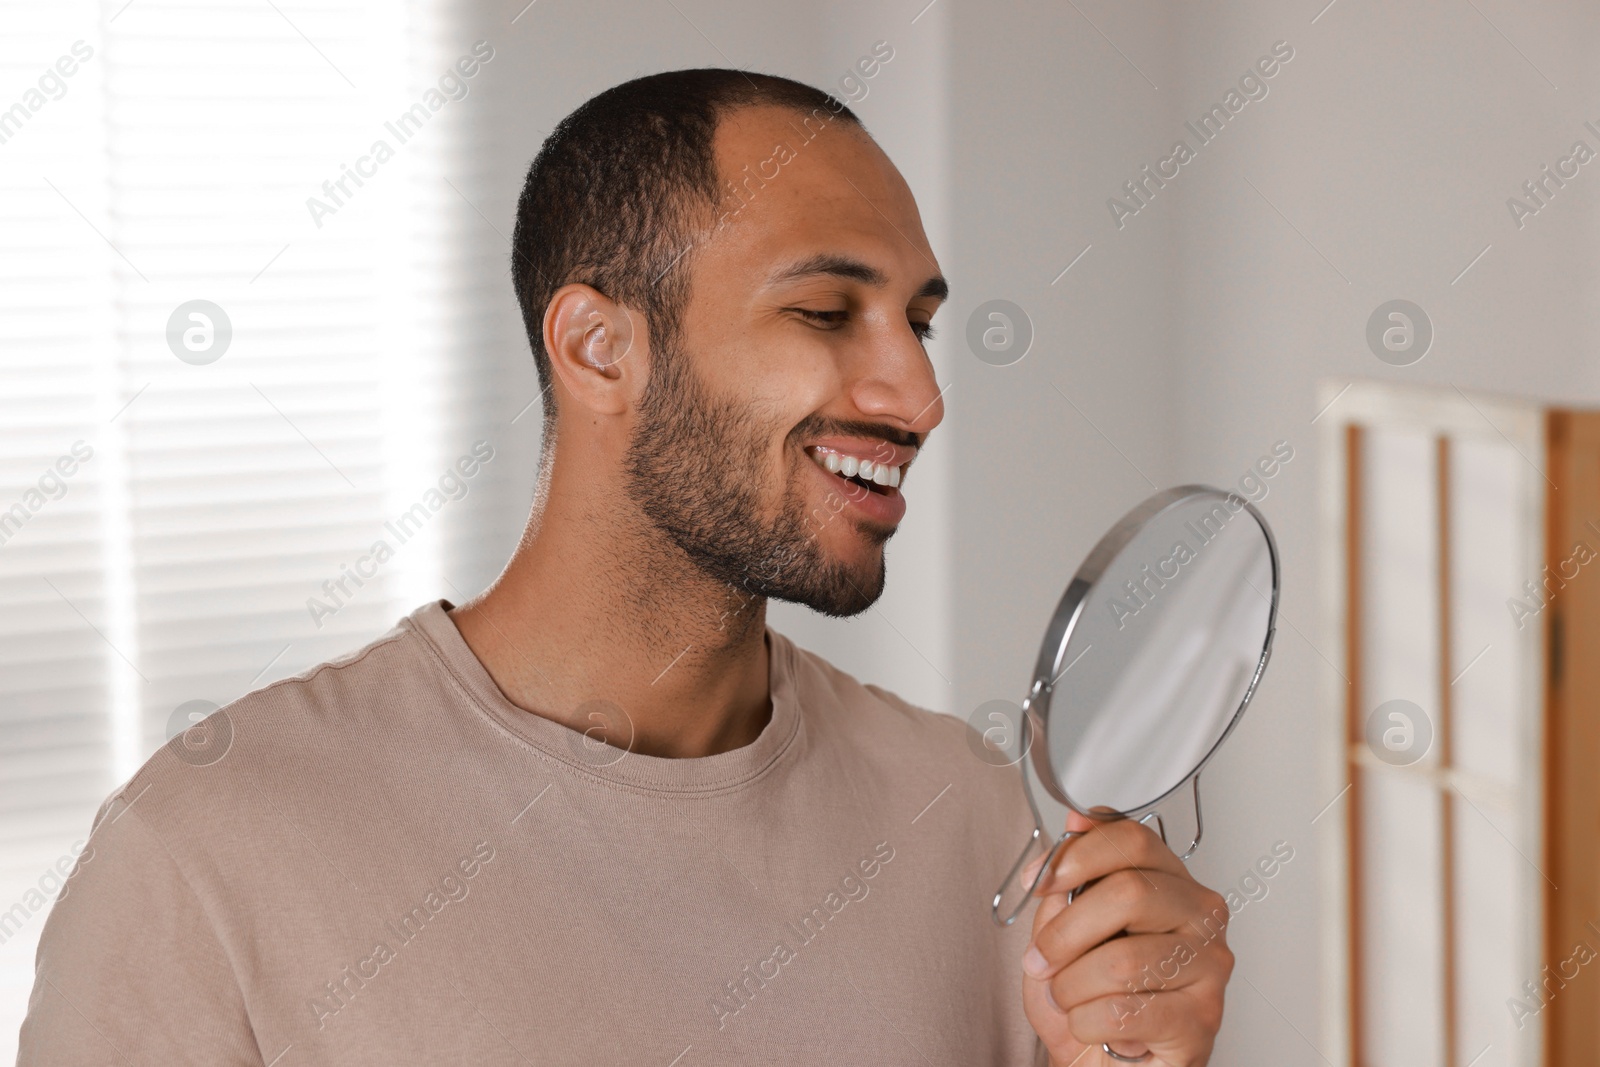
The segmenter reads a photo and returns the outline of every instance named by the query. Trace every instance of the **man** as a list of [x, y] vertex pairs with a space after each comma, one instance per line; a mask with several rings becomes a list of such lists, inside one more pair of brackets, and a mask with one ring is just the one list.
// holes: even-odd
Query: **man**
[[[941, 1064], [1112, 1063], [1100, 1046], [1174, 1067], [1208, 1060], [1231, 962], [1212, 917], [1227, 911], [1151, 833], [1132, 823], [1101, 825], [1069, 846], [1028, 922], [999, 930], [986, 903], [1032, 823], [1014, 771], [972, 758], [965, 725], [858, 682], [765, 627], [765, 600], [777, 596], [841, 617], [867, 609], [884, 588], [884, 548], [904, 510], [903, 479], [944, 411], [923, 342], [946, 291], [907, 184], [843, 103], [784, 78], [700, 69], [643, 77], [595, 97], [559, 124], [532, 165], [518, 206], [513, 271], [545, 395], [545, 437], [533, 514], [523, 541], [494, 587], [468, 604], [429, 603], [365, 649], [244, 697], [161, 751], [101, 809], [91, 844], [44, 930], [19, 1063], [299, 1064]], [[1068, 907], [1067, 888], [1094, 883]]]

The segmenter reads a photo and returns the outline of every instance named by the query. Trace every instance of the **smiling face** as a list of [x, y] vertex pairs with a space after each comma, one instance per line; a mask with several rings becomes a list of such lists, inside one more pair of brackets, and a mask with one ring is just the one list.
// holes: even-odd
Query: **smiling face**
[[909, 189], [883, 152], [859, 129], [835, 118], [822, 128], [785, 108], [751, 107], [727, 115], [718, 126], [714, 148], [726, 191], [715, 222], [678, 269], [693, 270], [676, 337], [655, 340], [650, 383], [639, 408], [625, 463], [629, 494], [647, 516], [705, 571], [752, 594], [803, 603], [829, 615], [854, 615], [881, 596], [885, 577], [883, 549], [906, 510], [900, 484], [917, 451], [944, 414], [940, 391], [922, 341], [946, 292]]

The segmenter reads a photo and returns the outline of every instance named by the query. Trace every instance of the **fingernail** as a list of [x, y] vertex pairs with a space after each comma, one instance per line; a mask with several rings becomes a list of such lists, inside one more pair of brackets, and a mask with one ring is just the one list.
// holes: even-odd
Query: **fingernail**
[[1044, 858], [1039, 859], [1031, 862], [1023, 869], [1022, 875], [1024, 884], [1031, 885], [1041, 866]]
[[1035, 946], [1030, 945], [1025, 953], [1023, 960], [1023, 968], [1027, 973], [1036, 978], [1042, 978], [1049, 972], [1049, 963]]
[[1061, 1014], [1065, 1014], [1064, 1010], [1059, 1005], [1055, 1000], [1049, 984], [1045, 984], [1045, 995], [1048, 1003], [1053, 1010]]

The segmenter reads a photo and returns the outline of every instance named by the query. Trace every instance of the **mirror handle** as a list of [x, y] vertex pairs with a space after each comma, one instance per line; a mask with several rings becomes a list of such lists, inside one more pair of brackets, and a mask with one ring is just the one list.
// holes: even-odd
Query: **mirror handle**
[[1198, 772], [1192, 779], [1192, 790], [1195, 818], [1195, 833], [1189, 846], [1179, 857], [1180, 861], [1187, 861], [1197, 850], [1200, 844], [1203, 833], [1203, 820], [1200, 793], [1200, 776]]
[[[1009, 927], [1023, 911], [1056, 853], [1066, 842], [1089, 831], [1065, 831], [1051, 846], [1033, 879], [1021, 896], [1020, 901], [1007, 917], [1002, 918], [999, 913], [1000, 903], [1006, 891], [1018, 877], [1027, 860], [1028, 854], [1043, 834], [1042, 828], [1035, 827], [1030, 838], [999, 889], [994, 896], [991, 907], [992, 918], [996, 924], [1002, 927]], [[1076, 893], [1076, 888], [1069, 896], [1069, 904]]]
[[[991, 910], [994, 921], [1001, 927], [1009, 927], [1021, 913], [1057, 851], [1067, 841], [1088, 831], [1067, 831], [1052, 846], [1034, 879], [1011, 914], [1003, 920], [999, 915], [999, 904], [1006, 890], [1017, 877], [1035, 843], [1044, 834], [1037, 822], [1032, 835], [993, 900]], [[1195, 814], [1195, 833], [1189, 846], [1179, 857], [1180, 861], [1187, 861], [1198, 849], [1203, 833], [1203, 820], [1199, 788], [1199, 774], [1192, 778], [1192, 792]], [[1152, 1054], [1148, 1051], [1138, 1056], [1127, 1056], [1114, 1051], [1108, 1043], [1102, 1043], [1102, 1050], [1116, 1062], [1135, 1063], [1148, 1061]], [[1144, 826], [1153, 818], [1163, 843], [1167, 840], [1163, 820], [1158, 811], [1151, 811], [1137, 821]], [[1076, 887], [1068, 893], [1067, 902], [1069, 906], [1086, 885]], [[1026, 769], [1023, 769], [1024, 789], [1028, 788]], [[1036, 821], [1039, 814], [1035, 806]]]
[[1056, 843], [1046, 855], [1046, 861], [1041, 866], [1032, 883], [1022, 895], [1017, 905], [1008, 916], [1001, 918], [999, 911], [1000, 903], [1006, 891], [1017, 878], [1035, 844], [1043, 834], [1037, 825], [1032, 832], [1030, 838], [993, 898], [991, 906], [991, 916], [994, 922], [1003, 929], [1012, 925], [1026, 905], [1060, 842]]
[[[1199, 790], [1199, 778], [1198, 774], [1191, 778], [1196, 830], [1191, 843], [1178, 858], [1182, 861], [1186, 861], [1197, 851], [1203, 832], [1203, 823]], [[1169, 844], [1163, 818], [1158, 810], [1153, 809], [1137, 820], [1142, 825], [1149, 826], [1153, 821], [1163, 844]]]
[[1034, 819], [1035, 825], [1029, 840], [994, 897], [991, 906], [991, 917], [996, 924], [1003, 928], [1011, 926], [1026, 904], [1043, 873], [1049, 857], [1060, 843], [1053, 846], [1032, 885], [1022, 894], [1020, 902], [1010, 915], [1002, 919], [999, 913], [1000, 901], [1024, 865], [1028, 854], [1044, 834], [1044, 822], [1034, 795], [1029, 773], [1030, 765], [1029, 754], [1032, 742], [1032, 726], [1029, 708], [1043, 687], [1037, 680], [1022, 704], [1020, 718], [1022, 754], [1018, 761], [1022, 790]]
[[[1203, 822], [1199, 786], [1199, 773], [1192, 778], [1192, 792], [1195, 815], [1195, 833], [1189, 846], [1179, 857], [1180, 861], [1187, 861], [1198, 849], [1203, 833]], [[1102, 1049], [1109, 1057], [1118, 1062], [1129, 1063], [1145, 1062], [1151, 1058], [1149, 1050], [1138, 1056], [1127, 1056], [1114, 1051], [1108, 1043], [1102, 1043]], [[1142, 825], [1146, 825], [1153, 818], [1163, 843], [1167, 842], [1164, 821], [1158, 811], [1153, 810], [1138, 820]], [[1069, 904], [1075, 892], [1069, 895]]]

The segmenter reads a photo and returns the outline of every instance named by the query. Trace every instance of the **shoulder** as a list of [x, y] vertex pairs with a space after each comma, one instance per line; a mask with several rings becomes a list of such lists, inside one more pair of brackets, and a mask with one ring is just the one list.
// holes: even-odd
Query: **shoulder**
[[298, 714], [320, 715], [336, 709], [347, 713], [374, 701], [382, 690], [414, 675], [429, 652], [407, 618], [366, 644], [247, 693], [218, 710], [236, 723], [252, 724], [267, 717], [279, 723]]
[[395, 727], [438, 703], [433, 694], [447, 682], [425, 662], [431, 650], [404, 621], [361, 647], [241, 696], [168, 739], [99, 807], [73, 877], [74, 897], [127, 899], [133, 907], [159, 902], [162, 908], [188, 915], [226, 911], [223, 871], [245, 871], [276, 849], [287, 855], [321, 812], [353, 797], [369, 778], [383, 777], [373, 762], [399, 748], [393, 739], [411, 732]]
[[261, 808], [259, 793], [264, 784], [311, 783], [333, 778], [339, 764], [361, 761], [362, 753], [403, 732], [395, 729], [426, 706], [437, 706], [449, 675], [433, 668], [428, 644], [403, 619], [385, 633], [359, 647], [243, 695], [167, 739], [126, 783], [112, 793], [105, 807], [122, 801], [158, 828], [189, 822], [197, 809], [210, 813], [204, 822], [221, 832]]
[[961, 796], [979, 825], [1032, 828], [1032, 819], [1017, 766], [992, 756], [975, 728], [962, 718], [924, 708], [881, 686], [860, 680], [820, 656], [781, 637], [790, 661], [806, 727], [818, 745], [829, 745], [864, 776], [874, 781], [918, 790], [918, 797], [932, 784], [936, 791], [946, 785]]
[[963, 753], [972, 758], [966, 739], [971, 729], [962, 719], [914, 704], [886, 688], [860, 680], [814, 652], [773, 631], [788, 657], [801, 704], [809, 719], [851, 733], [896, 741], [923, 758], [954, 759]]

